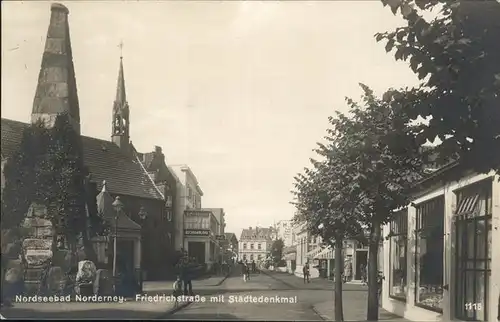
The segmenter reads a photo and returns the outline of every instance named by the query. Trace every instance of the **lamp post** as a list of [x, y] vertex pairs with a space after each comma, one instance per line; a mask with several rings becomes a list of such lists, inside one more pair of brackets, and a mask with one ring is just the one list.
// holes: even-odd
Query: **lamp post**
[[124, 206], [124, 205], [121, 201], [119, 196], [117, 196], [112, 204], [113, 207], [115, 211], [114, 222], [114, 237], [113, 250], [114, 248], [113, 257], [113, 277], [116, 278], [117, 262], [117, 240], [118, 236], [117, 231], [119, 213], [123, 210]]
[[141, 289], [142, 291], [142, 287], [144, 278], [143, 269], [144, 265], [143, 264], [144, 262], [143, 257], [144, 241], [144, 228], [145, 224], [148, 214], [144, 207], [142, 206], [141, 206], [138, 214], [141, 221], [141, 250], [140, 248], [141, 256], [140, 279]]

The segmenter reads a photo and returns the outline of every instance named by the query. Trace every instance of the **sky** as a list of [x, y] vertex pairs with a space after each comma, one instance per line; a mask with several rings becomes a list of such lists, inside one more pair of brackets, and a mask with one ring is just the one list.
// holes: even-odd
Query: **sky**
[[[112, 106], [116, 90], [120, 51], [118, 44], [123, 41], [123, 57], [127, 95], [131, 111], [131, 141], [140, 152], [151, 152], [155, 146], [162, 146], [168, 164], [187, 164], [194, 172], [204, 193], [201, 207], [225, 209], [227, 230], [239, 236], [243, 228], [272, 225], [276, 221], [293, 218], [294, 208], [291, 204], [294, 176], [308, 166], [317, 142], [322, 140], [328, 125], [328, 119], [336, 110], [346, 112], [345, 96], [359, 99], [361, 92], [359, 82], [369, 85], [379, 94], [388, 88], [416, 84], [417, 80], [406, 63], [396, 62], [374, 38], [375, 32], [392, 31], [403, 22], [377, 0], [365, 1], [292, 1], [288, 2], [228, 1], [183, 2], [175, 1], [64, 1], [70, 12], [69, 20], [80, 107], [82, 134], [103, 139], [110, 139]], [[50, 3], [42, 1], [24, 2], [2, 1], [2, 38], [1, 109], [2, 117], [27, 122], [30, 116], [50, 14]]]

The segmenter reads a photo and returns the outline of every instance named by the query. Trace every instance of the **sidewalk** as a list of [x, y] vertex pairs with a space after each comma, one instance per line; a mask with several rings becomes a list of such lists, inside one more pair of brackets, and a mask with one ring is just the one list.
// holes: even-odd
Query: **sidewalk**
[[[346, 283], [343, 286], [343, 307], [344, 319], [347, 321], [366, 321], [367, 311], [367, 305], [368, 289], [366, 285]], [[263, 272], [276, 280], [278, 280], [292, 288], [311, 290], [334, 290], [334, 285], [333, 281], [327, 280], [320, 278], [313, 279], [310, 283], [304, 284], [303, 279], [287, 273], [268, 271]], [[322, 302], [313, 305], [313, 310], [325, 320], [334, 321], [334, 300]], [[392, 321], [396, 322], [403, 321], [410, 321], [393, 314], [379, 307], [379, 321]]]
[[[318, 278], [310, 279], [310, 283], [304, 283], [303, 279], [294, 275], [288, 273], [263, 270], [262, 272], [292, 288], [304, 289], [313, 290], [334, 290], [334, 281], [322, 278]], [[343, 291], [367, 291], [367, 286], [361, 284], [349, 283], [343, 283]]]
[[[14, 303], [14, 307], [6, 308], [2, 307], [1, 313], [5, 318], [24, 319], [91, 319], [152, 319], [163, 318], [188, 305], [188, 303], [183, 303], [175, 308], [173, 302], [164, 301], [154, 302], [154, 298], [151, 300], [137, 301], [134, 299], [127, 299], [122, 303], [115, 302], [107, 303], [87, 303], [83, 302], [59, 303]], [[148, 296], [163, 295], [170, 295], [172, 292], [172, 285], [173, 281], [146, 281], [143, 285], [143, 294]], [[223, 283], [227, 276], [213, 276], [193, 281], [193, 287], [196, 289], [218, 286]]]
[[[143, 293], [150, 295], [162, 294], [165, 293], [169, 294], [172, 292], [173, 282], [175, 281], [145, 281], [143, 284]], [[218, 276], [212, 276], [201, 279], [194, 280], [192, 281], [193, 289], [198, 289], [206, 287], [212, 287], [221, 285], [225, 281], [229, 275], [228, 276], [224, 275]]]
[[[367, 292], [343, 292], [343, 313], [345, 321], [367, 321]], [[334, 302], [332, 301], [319, 303], [313, 306], [314, 311], [325, 320], [330, 321], [334, 321]], [[410, 321], [404, 318], [393, 314], [379, 307], [379, 321], [403, 322]]]

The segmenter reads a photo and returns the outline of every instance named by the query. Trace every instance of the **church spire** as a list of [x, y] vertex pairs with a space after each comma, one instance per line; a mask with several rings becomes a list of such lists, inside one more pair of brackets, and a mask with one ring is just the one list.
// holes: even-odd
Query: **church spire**
[[51, 5], [51, 14], [40, 71], [33, 104], [31, 120], [36, 123], [39, 120], [43, 120], [47, 127], [52, 127], [57, 116], [61, 114], [67, 114], [75, 130], [80, 134], [80, 115], [79, 106], [70, 38], [69, 25], [68, 20], [69, 10], [62, 4], [55, 3]]
[[122, 105], [126, 103], [126, 97], [125, 84], [123, 66], [123, 52], [122, 54], [123, 48], [123, 42], [120, 42], [119, 46], [120, 48], [120, 59], [119, 72], [117, 86], [117, 90], [116, 95], [115, 102], [120, 102]]
[[124, 75], [123, 66], [123, 57], [122, 53], [123, 47], [123, 41], [119, 45], [121, 51], [120, 54], [120, 58], [119, 71], [117, 83], [116, 95], [113, 107], [113, 112], [112, 137], [112, 141], [120, 147], [126, 149], [130, 142], [130, 137], [129, 108], [126, 96]]

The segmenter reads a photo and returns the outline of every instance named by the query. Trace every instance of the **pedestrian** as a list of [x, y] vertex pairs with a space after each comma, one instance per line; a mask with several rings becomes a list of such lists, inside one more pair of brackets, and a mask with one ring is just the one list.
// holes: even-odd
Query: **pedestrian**
[[182, 266], [182, 280], [184, 287], [184, 295], [193, 295], [192, 284], [193, 272], [194, 266], [191, 261], [191, 264], [186, 258], [186, 260]]
[[344, 271], [344, 281], [345, 283], [351, 281], [352, 277], [352, 263], [349, 259], [345, 264]]
[[182, 281], [180, 276], [178, 274], [173, 284], [173, 292], [172, 294], [174, 298], [174, 308], [177, 308], [178, 306], [178, 297], [183, 294], [182, 289]]
[[251, 264], [252, 266], [252, 272], [255, 273], [256, 273], [256, 264], [254, 260], [253, 259]]
[[241, 264], [241, 268], [243, 280], [245, 282], [247, 281], [246, 270], [246, 263], [242, 262]]
[[362, 264], [360, 266], [360, 271], [362, 283], [365, 284], [367, 283], [367, 269], [366, 265]]
[[381, 307], [382, 303], [382, 295], [383, 281], [385, 280], [385, 276], [384, 276], [382, 271], [378, 271], [377, 281], [378, 293], [379, 304]]
[[250, 280], [250, 265], [248, 263], [244, 263], [243, 267], [244, 281], [246, 282]]
[[310, 274], [309, 271], [309, 264], [307, 261], [303, 268], [303, 272], [304, 284], [309, 283], [310, 283], [309, 274]]

